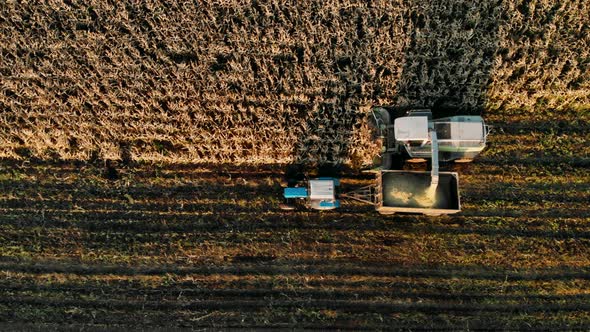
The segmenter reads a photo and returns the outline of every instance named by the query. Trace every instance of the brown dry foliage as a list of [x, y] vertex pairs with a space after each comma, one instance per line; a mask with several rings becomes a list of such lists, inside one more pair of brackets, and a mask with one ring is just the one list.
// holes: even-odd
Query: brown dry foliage
[[369, 106], [374, 104], [454, 107], [460, 111], [497, 113], [509, 116], [513, 110], [587, 108], [590, 102], [588, 65], [590, 60], [589, 6], [586, 1], [482, 1], [442, 0], [431, 3], [420, 1], [256, 1], [226, 0], [213, 3], [177, 1], [51, 1], [37, 2], [4, 1], [0, 7], [0, 156], [15, 158], [33, 157], [87, 160], [93, 158], [178, 162], [232, 163], [344, 162], [358, 165], [369, 162], [374, 152], [364, 119]]

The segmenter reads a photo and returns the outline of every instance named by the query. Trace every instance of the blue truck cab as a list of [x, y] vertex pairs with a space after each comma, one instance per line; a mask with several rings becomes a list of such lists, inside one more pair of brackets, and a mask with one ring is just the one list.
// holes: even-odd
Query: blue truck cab
[[283, 196], [288, 201], [296, 199], [305, 199], [308, 207], [317, 210], [331, 210], [340, 207], [340, 202], [337, 198], [336, 189], [340, 184], [338, 179], [329, 177], [322, 177], [309, 180], [306, 187], [292, 187], [284, 188]]

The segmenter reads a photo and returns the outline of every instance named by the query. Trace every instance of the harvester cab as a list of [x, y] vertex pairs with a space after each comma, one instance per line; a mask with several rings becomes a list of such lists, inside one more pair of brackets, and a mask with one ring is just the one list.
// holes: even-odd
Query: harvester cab
[[331, 210], [340, 207], [340, 202], [337, 198], [337, 189], [340, 185], [338, 178], [326, 177], [321, 177], [308, 180], [299, 185], [283, 188], [283, 197], [286, 202], [280, 205], [283, 210], [291, 210], [295, 209], [298, 202], [302, 202], [306, 207], [317, 210]]

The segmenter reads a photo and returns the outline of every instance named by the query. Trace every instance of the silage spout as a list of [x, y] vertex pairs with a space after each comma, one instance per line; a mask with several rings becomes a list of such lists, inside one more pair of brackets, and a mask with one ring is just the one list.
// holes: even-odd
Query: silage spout
[[432, 157], [431, 162], [432, 163], [431, 170], [431, 183], [430, 188], [434, 187], [435, 189], [438, 185], [439, 181], [439, 148], [438, 143], [437, 134], [435, 129], [430, 129], [431, 147], [431, 153]]
[[436, 202], [436, 194], [439, 183], [439, 166], [438, 147], [438, 143], [436, 131], [434, 129], [430, 129], [430, 134], [432, 159], [431, 179], [430, 184], [424, 192], [411, 196], [420, 206], [425, 207], [432, 207]]
[[439, 165], [438, 146], [437, 133], [432, 127], [430, 130], [431, 148], [431, 181], [429, 186], [424, 194], [420, 195], [418, 201], [421, 205], [426, 206], [433, 206], [436, 202], [436, 192], [438, 187], [439, 181]]

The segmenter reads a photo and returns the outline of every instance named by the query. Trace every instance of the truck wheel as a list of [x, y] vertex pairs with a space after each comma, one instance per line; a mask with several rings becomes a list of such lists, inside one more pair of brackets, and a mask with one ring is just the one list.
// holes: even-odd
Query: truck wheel
[[284, 211], [291, 211], [295, 210], [295, 206], [288, 204], [283, 203], [279, 205], [279, 208]]

